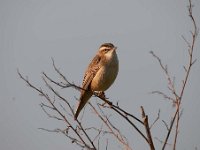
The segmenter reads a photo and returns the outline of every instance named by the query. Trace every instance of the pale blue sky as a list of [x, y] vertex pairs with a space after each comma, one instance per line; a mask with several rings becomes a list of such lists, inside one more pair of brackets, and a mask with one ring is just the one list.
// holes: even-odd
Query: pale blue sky
[[[140, 106], [143, 105], [151, 121], [152, 121], [157, 114], [157, 110], [161, 109], [161, 119], [170, 120], [169, 113], [173, 111], [170, 103], [157, 96], [148, 94], [152, 91], [157, 90], [166, 91], [167, 87], [165, 77], [158, 64], [148, 52], [152, 50], [162, 58], [163, 62], [168, 64], [170, 71], [176, 78], [177, 87], [180, 87], [181, 80], [183, 76], [184, 71], [182, 66], [187, 62], [187, 46], [181, 37], [182, 34], [188, 39], [190, 39], [191, 22], [188, 16], [187, 7], [187, 0], [182, 1], [178, 0], [133, 0], [122, 1], [110, 0], [103, 0], [99, 1], [89, 0], [82, 1], [66, 0], [0, 0], [0, 84], [0, 149], [5, 150], [42, 150], [47, 149], [51, 150], [55, 149], [64, 150], [77, 148], [67, 139], [62, 135], [44, 132], [37, 129], [40, 127], [55, 128], [64, 126], [49, 118], [44, 114], [39, 106], [41, 99], [38, 94], [26, 86], [23, 81], [19, 79], [16, 71], [18, 67], [22, 74], [27, 75], [32, 82], [39, 87], [44, 85], [41, 81], [41, 72], [45, 71], [50, 75], [54, 76], [51, 60], [52, 56], [56, 63], [70, 81], [81, 84], [84, 71], [90, 60], [95, 54], [99, 46], [105, 42], [113, 42], [118, 48], [118, 55], [120, 63], [120, 69], [119, 74], [115, 83], [107, 92], [108, 97], [114, 102], [119, 101], [122, 107], [140, 118]], [[199, 60], [200, 52], [200, 42], [198, 37], [196, 44], [194, 55], [198, 59], [192, 70], [188, 85], [183, 100], [183, 115], [181, 119], [180, 132], [178, 143], [178, 149], [193, 149], [197, 146], [199, 149], [200, 129], [199, 131], [200, 121], [199, 117], [200, 111], [200, 96], [199, 92], [200, 88], [200, 64]], [[126, 135], [131, 138], [134, 149], [142, 149], [145, 144], [140, 139], [138, 134], [133, 130], [130, 131], [122, 125], [120, 126]], [[154, 137], [163, 137], [166, 132], [160, 120], [157, 126], [153, 129]], [[200, 0], [194, 0], [194, 13], [198, 26], [200, 26]], [[66, 96], [73, 101], [74, 96], [79, 97], [79, 93], [71, 90], [66, 90]], [[159, 148], [159, 143], [155, 139], [155, 143]], [[92, 120], [87, 120], [92, 124]], [[92, 113], [88, 109], [88, 113]]]

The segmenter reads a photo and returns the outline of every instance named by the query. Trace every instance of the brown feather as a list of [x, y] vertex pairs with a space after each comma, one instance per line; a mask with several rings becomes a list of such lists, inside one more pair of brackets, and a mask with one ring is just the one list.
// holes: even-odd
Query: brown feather
[[[81, 111], [85, 105], [91, 97], [92, 96], [94, 91], [104, 91], [108, 89], [111, 86], [115, 79], [117, 75], [118, 71], [118, 61], [117, 56], [115, 52], [115, 48], [116, 49], [112, 43], [105, 43], [101, 45], [97, 54], [93, 59], [89, 65], [85, 73], [82, 85], [82, 88], [80, 97], [78, 107], [74, 116], [74, 117], [76, 120], [78, 116]], [[107, 67], [107, 70], [104, 68]]]
[[85, 105], [92, 95], [93, 93], [90, 88], [90, 85], [92, 80], [98, 71], [99, 69], [99, 64], [101, 60], [101, 57], [98, 55], [96, 55], [89, 65], [88, 68], [85, 73], [82, 85], [83, 90], [82, 88], [81, 93], [81, 94], [77, 110], [76, 111], [74, 119], [75, 118], [76, 120], [80, 112]]

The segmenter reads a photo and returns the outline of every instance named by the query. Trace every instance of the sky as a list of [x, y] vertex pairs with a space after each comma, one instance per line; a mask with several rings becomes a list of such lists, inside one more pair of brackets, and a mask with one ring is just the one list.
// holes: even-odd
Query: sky
[[[51, 58], [53, 57], [56, 64], [62, 71], [69, 81], [75, 82], [76, 84], [81, 85], [84, 71], [101, 44], [107, 42], [111, 42], [118, 47], [117, 52], [120, 65], [118, 77], [112, 87], [106, 92], [109, 98], [115, 103], [118, 101], [123, 108], [137, 116], [140, 117], [140, 106], [144, 106], [146, 112], [149, 116], [151, 122], [154, 120], [159, 109], [161, 110], [161, 119], [152, 130], [156, 147], [160, 148], [160, 143], [154, 138], [158, 137], [163, 138], [166, 132], [161, 120], [169, 121], [172, 113], [174, 110], [170, 103], [159, 96], [150, 94], [151, 91], [158, 90], [163, 91], [167, 93], [167, 82], [165, 76], [156, 60], [148, 52], [154, 51], [168, 67], [171, 74], [176, 77], [176, 88], [180, 90], [184, 73], [183, 65], [188, 62], [187, 51], [187, 45], [181, 37], [183, 35], [186, 39], [191, 40], [190, 32], [192, 28], [191, 20], [188, 16], [187, 5], [188, 1], [170, 0], [165, 1], [155, 0], [129, 0], [125, 1], [107, 0], [96, 1], [92, 0], [79, 1], [67, 0], [0, 0], [0, 101], [0, 149], [5, 150], [14, 150], [19, 149], [23, 150], [64, 149], [77, 149], [67, 138], [60, 134], [49, 133], [37, 129], [41, 127], [56, 128], [64, 125], [48, 118], [41, 109], [39, 105], [43, 99], [37, 93], [27, 86], [19, 77], [17, 73], [18, 68], [23, 75], [26, 75], [33, 84], [39, 87], [45, 86], [41, 79], [41, 72], [44, 71], [53, 77], [57, 77], [53, 69]], [[197, 60], [192, 69], [183, 99], [182, 104], [183, 113], [180, 122], [180, 128], [177, 149], [200, 149], [200, 129], [199, 131], [200, 121], [199, 117], [200, 111], [200, 96], [199, 92], [200, 88], [200, 64], [199, 60], [200, 52], [200, 41], [198, 36], [194, 51], [194, 56]], [[136, 131], [125, 127], [123, 123], [118, 125], [124, 132], [133, 144], [134, 149], [144, 149], [145, 142], [140, 139]], [[194, 8], [193, 12], [198, 27], [200, 27], [200, 0], [193, 0]], [[79, 93], [76, 91], [64, 89], [65, 95], [75, 103], [74, 97], [79, 97]], [[95, 123], [94, 121], [84, 117], [91, 124]]]

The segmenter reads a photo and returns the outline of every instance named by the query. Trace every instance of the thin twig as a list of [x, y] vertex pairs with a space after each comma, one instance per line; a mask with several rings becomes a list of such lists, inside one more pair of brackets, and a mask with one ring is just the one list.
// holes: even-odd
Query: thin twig
[[150, 127], [150, 130], [160, 118], [160, 110], [159, 108], [158, 113], [156, 118]]
[[[127, 142], [126, 143], [123, 137], [119, 131], [118, 134], [115, 133], [113, 129], [117, 129], [108, 121], [108, 118], [104, 115], [106, 114], [101, 115], [91, 103], [89, 103], [90, 105], [93, 109], [95, 113], [96, 115], [97, 113], [98, 118], [100, 118], [104, 124], [110, 131], [111, 134], [114, 135], [115, 138], [126, 147], [127, 150], [131, 150], [131, 149]], [[100, 107], [99, 108], [100, 110]]]
[[142, 105], [141, 107], [141, 111], [144, 124], [147, 136], [150, 149], [152, 150], [156, 150], [155, 149], [152, 138], [150, 129], [148, 121], [148, 115], [146, 115], [144, 109]]
[[[29, 82], [28, 78], [24, 78], [19, 71], [18, 69], [18, 74], [22, 80], [24, 80], [28, 85], [29, 86], [38, 92], [39, 92], [40, 95], [45, 97], [46, 99], [49, 103], [53, 109], [54, 110], [61, 116], [66, 123], [73, 131], [78, 137], [83, 144], [84, 145], [86, 146], [83, 146], [89, 149], [91, 149], [91, 147], [87, 144], [83, 138], [71, 124], [69, 121], [60, 111], [55, 105], [53, 101], [52, 101], [48, 95], [49, 94], [44, 93], [42, 89], [39, 89], [33, 85]], [[51, 89], [50, 85], [47, 82], [43, 77], [43, 80], [50, 89]], [[92, 143], [94, 142], [90, 142], [92, 146], [92, 148], [96, 150], [96, 148], [94, 144]], [[84, 130], [83, 131], [84, 133]]]

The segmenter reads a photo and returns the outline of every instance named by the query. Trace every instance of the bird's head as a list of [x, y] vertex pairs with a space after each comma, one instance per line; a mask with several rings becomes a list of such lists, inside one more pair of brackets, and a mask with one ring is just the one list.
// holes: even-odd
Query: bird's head
[[115, 57], [116, 53], [116, 51], [117, 47], [116, 47], [111, 43], [105, 43], [101, 45], [98, 52], [99, 54], [107, 59], [112, 59], [112, 57]]

